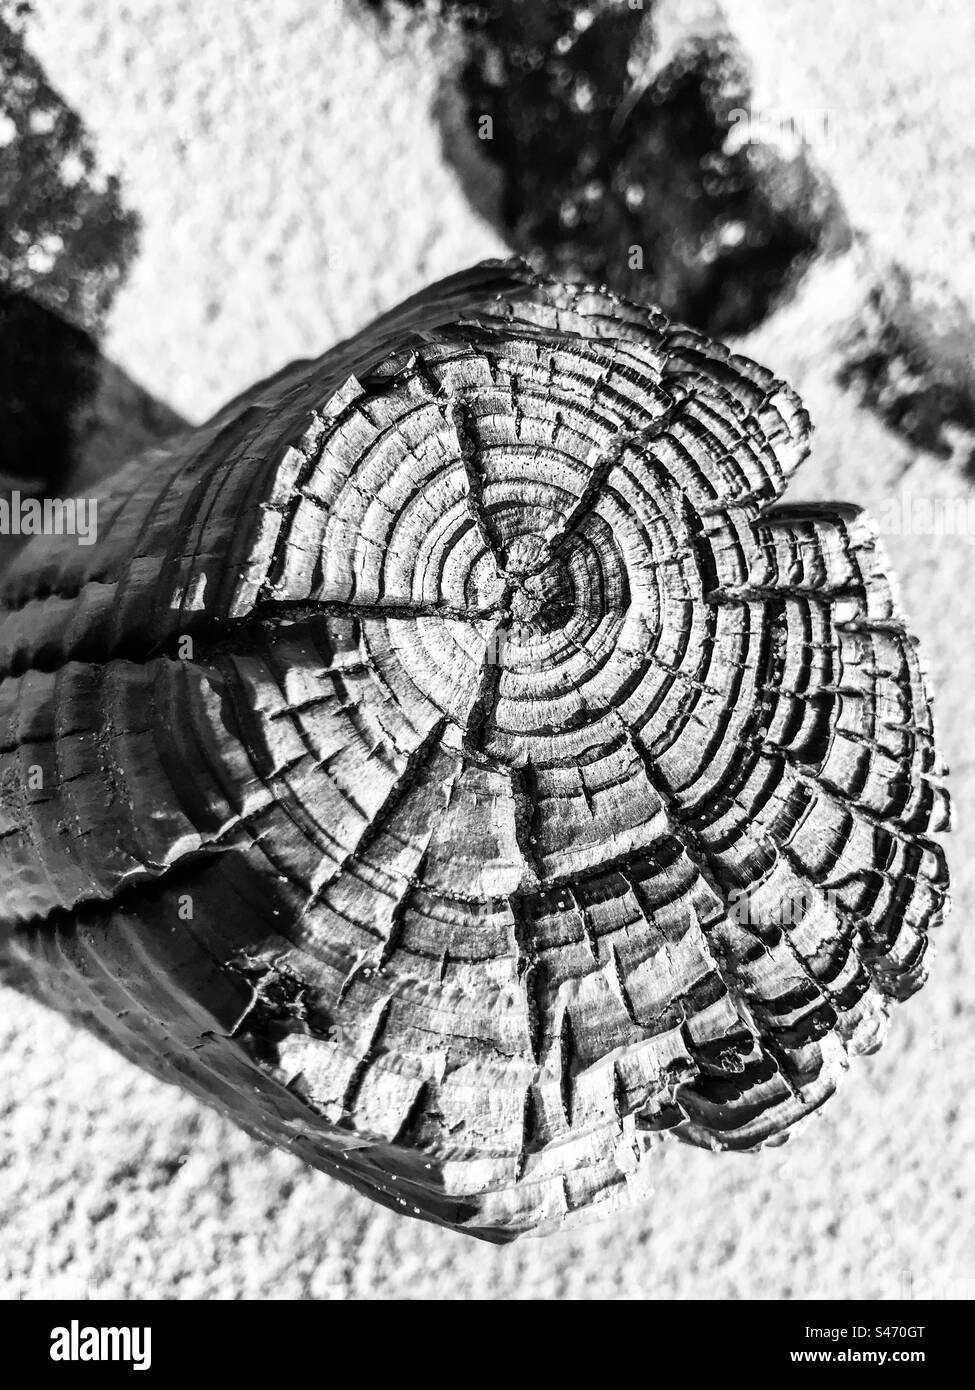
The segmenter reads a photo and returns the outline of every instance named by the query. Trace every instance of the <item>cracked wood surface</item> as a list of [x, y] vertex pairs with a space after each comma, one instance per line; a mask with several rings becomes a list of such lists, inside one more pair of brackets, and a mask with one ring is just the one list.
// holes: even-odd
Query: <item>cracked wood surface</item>
[[102, 485], [97, 545], [35, 537], [3, 577], [0, 595], [0, 844], [5, 942], [48, 1002], [72, 1012], [138, 1062], [222, 1108], [240, 1123], [392, 1207], [498, 1241], [646, 1191], [652, 1150], [665, 1140], [744, 1150], [776, 1138], [829, 1097], [850, 1057], [880, 1045], [890, 1004], [920, 987], [928, 932], [943, 912], [948, 878], [936, 833], [948, 820], [923, 673], [868, 519], [846, 504], [789, 506], [779, 500], [808, 447], [810, 423], [793, 391], [762, 368], [651, 310], [593, 290], [546, 282], [515, 262], [484, 264], [430, 288], [314, 363], [299, 363], [232, 402], [210, 423], [135, 461]]

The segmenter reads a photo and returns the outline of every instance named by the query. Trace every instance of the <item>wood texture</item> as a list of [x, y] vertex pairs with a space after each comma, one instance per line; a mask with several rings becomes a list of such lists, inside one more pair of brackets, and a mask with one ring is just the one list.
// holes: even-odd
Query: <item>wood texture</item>
[[234, 401], [209, 424], [134, 462], [103, 485], [96, 546], [54, 536], [32, 540], [4, 578], [0, 616], [0, 848], [7, 952], [28, 968], [40, 996], [78, 1016], [140, 1063], [219, 1106], [245, 1126], [397, 1209], [499, 1241], [646, 1190], [653, 1148], [671, 1140], [745, 1150], [775, 1138], [829, 1097], [850, 1056], [880, 1045], [890, 1004], [920, 986], [928, 932], [942, 914], [948, 877], [934, 832], [948, 822], [924, 678], [869, 522], [853, 506], [786, 506], [778, 500], [809, 447], [809, 420], [794, 392], [770, 373], [658, 313], [592, 290], [544, 281], [512, 261], [482, 265], [430, 288], [315, 363], [300, 363]]

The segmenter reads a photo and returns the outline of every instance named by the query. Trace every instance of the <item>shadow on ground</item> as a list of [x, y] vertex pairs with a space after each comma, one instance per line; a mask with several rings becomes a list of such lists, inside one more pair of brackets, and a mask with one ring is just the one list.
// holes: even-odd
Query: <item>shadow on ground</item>
[[180, 420], [103, 358], [98, 343], [110, 305], [137, 250], [138, 220], [123, 204], [117, 178], [103, 176], [81, 120], [52, 87], [24, 41], [25, 6], [14, 5], [0, 11], [0, 309], [0, 488], [19, 487], [38, 495], [57, 493], [82, 472], [98, 471], [92, 454], [102, 454], [106, 470], [130, 449], [170, 431]]
[[[388, 27], [408, 12], [437, 24], [455, 42], [455, 66], [445, 72], [437, 109], [445, 153], [474, 208], [535, 265], [565, 278], [604, 284], [720, 337], [740, 335], [757, 326], [795, 289], [812, 259], [848, 251], [854, 235], [834, 189], [802, 141], [768, 143], [741, 123], [753, 110], [748, 62], [723, 19], [721, 4], [690, 6], [688, 20], [669, 0], [548, 0], [542, 5], [516, 0], [349, 0]], [[844, 343], [838, 381], [911, 445], [942, 457], [959, 456], [975, 471], [975, 388], [969, 371], [956, 370], [975, 341], [975, 325], [963, 324], [964, 349], [949, 359], [930, 345], [898, 266], [880, 267], [849, 341]], [[969, 453], [957, 444], [957, 430], [972, 435]]]
[[[658, 303], [670, 314], [720, 336], [744, 332], [762, 320], [793, 286], [813, 257], [847, 247], [850, 237], [837, 197], [800, 145], [790, 157], [754, 139], [732, 146], [735, 113], [749, 110], [751, 93], [745, 59], [724, 27], [670, 36], [657, 34], [653, 0], [642, 9], [611, 2], [488, 0], [485, 4], [445, 3], [431, 8], [459, 37], [463, 57], [438, 107], [445, 152], [477, 210], [490, 217], [512, 247], [554, 275], [605, 284], [620, 293]], [[496, 168], [501, 186], [493, 208], [484, 204], [485, 160]], [[364, 0], [387, 21], [404, 0]]]

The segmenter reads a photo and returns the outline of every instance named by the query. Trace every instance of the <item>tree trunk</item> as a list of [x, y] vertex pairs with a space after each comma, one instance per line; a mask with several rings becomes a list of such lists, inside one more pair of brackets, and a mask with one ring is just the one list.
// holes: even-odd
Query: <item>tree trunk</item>
[[4, 578], [0, 599], [0, 840], [6, 952], [28, 970], [38, 995], [77, 1016], [136, 1061], [390, 1207], [499, 1241], [645, 1190], [652, 1149], [669, 1138], [718, 1149], [748, 1149], [780, 1135], [829, 1096], [849, 1058], [880, 1044], [890, 1003], [921, 985], [925, 942], [946, 901], [944, 855], [927, 836], [948, 821], [924, 680], [869, 523], [851, 506], [777, 504], [808, 446], [809, 421], [795, 393], [765, 370], [654, 311], [595, 291], [543, 281], [518, 262], [485, 264], [428, 289], [316, 362], [297, 364], [233, 402], [212, 421], [115, 473], [99, 490], [96, 545], [65, 535], [32, 539]]

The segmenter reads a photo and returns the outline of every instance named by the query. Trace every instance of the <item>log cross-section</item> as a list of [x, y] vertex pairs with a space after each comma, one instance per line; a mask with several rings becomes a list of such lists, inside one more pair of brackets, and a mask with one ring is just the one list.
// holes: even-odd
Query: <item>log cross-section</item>
[[946, 802], [922, 669], [869, 522], [855, 507], [780, 501], [809, 444], [810, 422], [794, 391], [766, 370], [652, 310], [592, 289], [552, 283], [511, 262], [486, 264], [431, 287], [316, 362], [298, 364], [235, 400], [212, 421], [110, 477], [98, 493], [98, 544], [38, 536], [20, 553], [0, 587], [0, 862], [5, 945], [44, 1000], [73, 1014], [138, 1062], [393, 1208], [499, 1241], [644, 1192], [655, 1146], [677, 1140], [721, 1150], [749, 1149], [782, 1134], [829, 1097], [849, 1058], [881, 1042], [890, 1004], [922, 984], [925, 941], [944, 910]]

